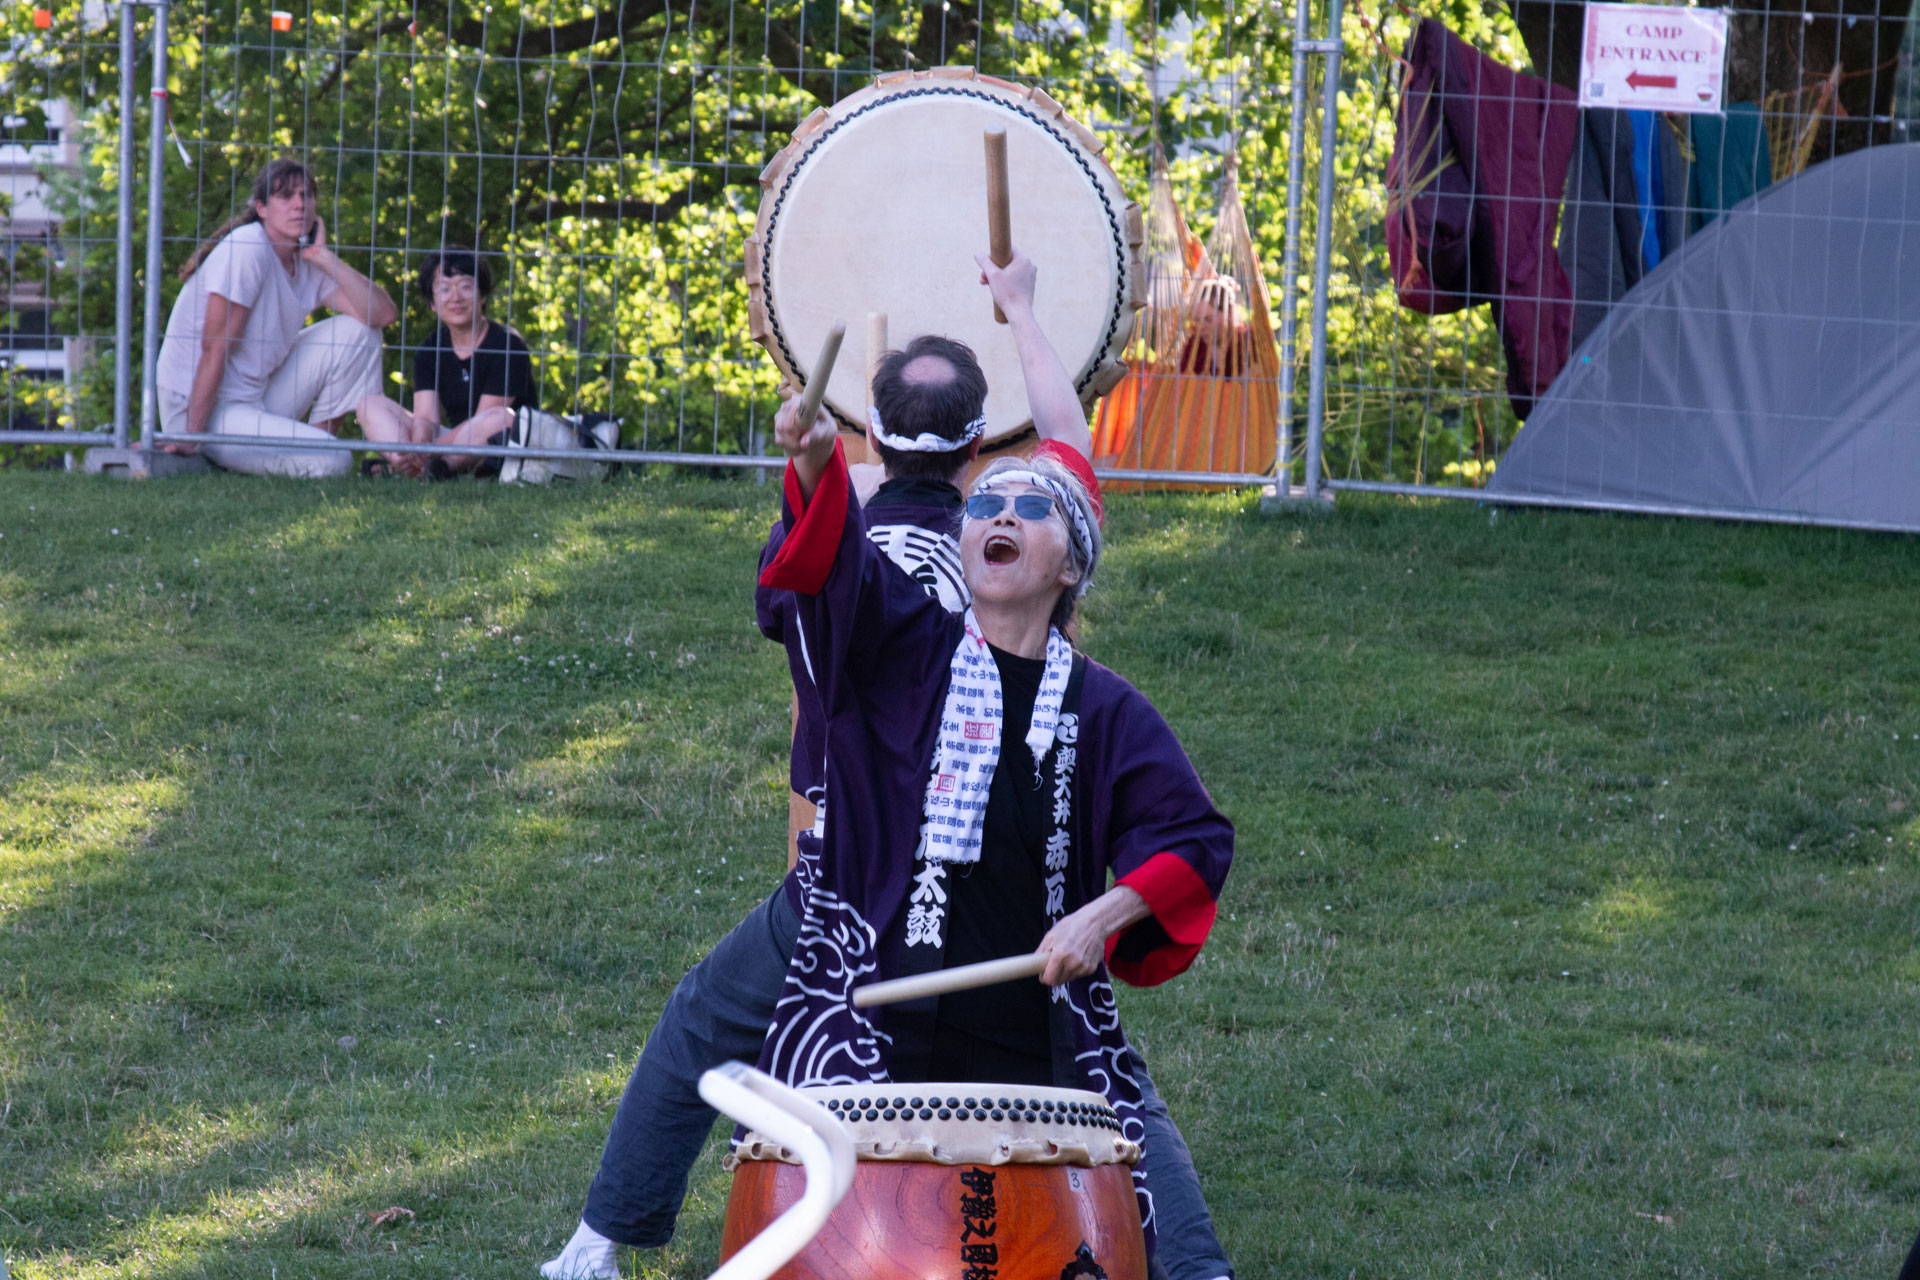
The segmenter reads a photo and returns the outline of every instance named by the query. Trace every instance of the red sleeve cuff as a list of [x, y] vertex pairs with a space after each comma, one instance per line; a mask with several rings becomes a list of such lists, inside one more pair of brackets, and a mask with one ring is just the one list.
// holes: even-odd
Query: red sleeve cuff
[[[1154, 986], [1187, 970], [1209, 934], [1218, 910], [1207, 884], [1185, 860], [1163, 851], [1117, 882], [1141, 894], [1153, 916], [1107, 941], [1107, 964], [1114, 975], [1133, 986]], [[1144, 929], [1141, 939], [1133, 936]]]
[[1063, 465], [1077, 477], [1088, 492], [1097, 519], [1104, 523], [1104, 506], [1100, 485], [1089, 459], [1072, 446], [1056, 440], [1045, 440], [1035, 450], [1033, 456], [1048, 458]]
[[809, 503], [803, 496], [791, 461], [785, 473], [784, 485], [788, 530], [785, 540], [760, 575], [761, 587], [789, 590], [801, 595], [817, 595], [823, 588], [837, 557], [848, 514], [849, 475], [841, 443], [836, 439], [833, 455]]

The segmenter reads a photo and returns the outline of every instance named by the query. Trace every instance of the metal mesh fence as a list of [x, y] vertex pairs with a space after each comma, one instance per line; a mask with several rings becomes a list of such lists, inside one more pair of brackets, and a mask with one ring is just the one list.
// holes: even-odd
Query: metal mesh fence
[[38, 6], [9, 10], [4, 20], [8, 53], [0, 63], [0, 111], [0, 363], [0, 429], [17, 432], [53, 431], [80, 425], [73, 409], [88, 371], [96, 365], [113, 327], [83, 324], [82, 313], [111, 315], [115, 303], [112, 206], [102, 207], [87, 193], [88, 123], [103, 111], [117, 111], [118, 75], [67, 83], [56, 69], [61, 62], [91, 58], [112, 66], [119, 46], [104, 7], [76, 8], [62, 30], [50, 9]]
[[[606, 7], [334, 0], [287, 12], [226, 0], [201, 6], [112, 8], [88, 1], [7, 11], [8, 231], [4, 425], [19, 430], [137, 427], [145, 336], [117, 308], [174, 305], [180, 263], [245, 204], [251, 177], [271, 158], [294, 154], [315, 172], [331, 244], [400, 303], [386, 334], [382, 386], [401, 401], [437, 319], [413, 277], [430, 251], [477, 244], [496, 283], [489, 314], [525, 338], [542, 407], [618, 416], [630, 457], [752, 465], [768, 431], [776, 370], [750, 338], [741, 252], [759, 200], [758, 173], [804, 118], [890, 71], [954, 64], [1045, 90], [1101, 135], [1126, 188], [1147, 207], [1152, 286], [1130, 377], [1096, 424], [1107, 468], [1176, 468], [1247, 480], [1281, 469], [1296, 485], [1498, 495], [1497, 469], [1539, 413], [1568, 402], [1682, 423], [1712, 408], [1634, 372], [1596, 385], [1583, 369], [1653, 263], [1646, 228], [1670, 235], [1667, 258], [1692, 256], [1736, 191], [1701, 192], [1702, 152], [1724, 158], [1739, 114], [1762, 198], [1790, 178], [1908, 138], [1920, 106], [1914, 26], [1902, 4], [1727, 9], [1726, 115], [1661, 117], [1648, 150], [1678, 157], [1664, 192], [1633, 201], [1642, 239], [1616, 227], [1582, 266], [1575, 239], [1623, 216], [1632, 177], [1584, 175], [1595, 126], [1569, 107], [1587, 6], [1570, 0], [1393, 0], [1357, 7], [982, 0], [967, 4], [622, 0]], [[1437, 301], [1420, 220], [1444, 197], [1458, 139], [1408, 143], [1409, 83], [1423, 108], [1489, 149], [1548, 81], [1576, 123], [1569, 153], [1543, 191], [1473, 190], [1500, 218], [1535, 217], [1538, 256], [1562, 264], [1563, 292], [1537, 274], [1484, 287], [1501, 269], [1478, 240], [1461, 245], [1455, 266], [1476, 281]], [[157, 270], [148, 270], [147, 223], [115, 212], [143, 206], [150, 166], [125, 163], [130, 121], [116, 87], [150, 82], [158, 15], [170, 14], [159, 213]], [[1640, 496], [1568, 483], [1555, 492], [1569, 501], [1803, 516], [1827, 507], [1679, 483]], [[1418, 81], [1410, 38], [1426, 19], [1507, 79], [1498, 88]], [[1695, 479], [1717, 461], [1648, 445], [1646, 430], [1596, 444], [1608, 469]], [[1655, 306], [1735, 327], [1765, 318], [1766, 298], [1675, 298]], [[1762, 271], [1790, 276], [1815, 258], [1790, 246]], [[131, 232], [129, 289], [117, 287], [115, 231]], [[1840, 309], [1841, 324], [1901, 324]]]
[[[1383, 15], [1354, 10], [1345, 21], [1345, 60], [1337, 162], [1345, 196], [1332, 209], [1327, 359], [1329, 366], [1323, 453], [1327, 479], [1478, 487], [1514, 431], [1514, 418], [1502, 388], [1503, 364], [1499, 335], [1486, 306], [1467, 307], [1449, 314], [1425, 315], [1399, 306], [1386, 238], [1389, 221], [1407, 212], [1409, 186], [1422, 189], [1446, 158], [1431, 150], [1416, 159], [1420, 172], [1397, 184], [1390, 180], [1403, 68], [1401, 58], [1416, 16], [1392, 6]], [[1509, 65], [1525, 66], [1527, 56], [1509, 15], [1473, 5], [1425, 5], [1415, 12], [1438, 20]]]
[[[168, 9], [164, 173], [157, 272], [135, 270], [136, 309], [155, 298], [162, 325], [180, 292], [179, 266], [246, 204], [253, 176], [272, 158], [294, 155], [313, 171], [331, 248], [393, 295], [401, 315], [385, 332], [384, 389], [404, 402], [416, 352], [435, 330], [431, 302], [413, 279], [425, 254], [455, 244], [478, 245], [495, 281], [488, 316], [526, 339], [541, 406], [560, 413], [607, 412], [622, 419], [624, 447], [694, 461], [749, 460], [768, 429], [776, 372], [749, 336], [741, 245], [752, 227], [761, 168], [807, 115], [891, 71], [956, 63], [1046, 91], [1102, 136], [1128, 190], [1145, 193], [1154, 142], [1170, 154], [1169, 179], [1197, 236], [1211, 235], [1231, 150], [1259, 261], [1281, 258], [1292, 13], [1233, 2], [1196, 13], [1099, 2], [705, 4], [628, 0], [601, 7], [542, 2], [400, 6], [389, 0], [332, 0], [286, 11], [234, 0]], [[44, 26], [9, 12], [14, 59], [1, 73], [10, 99], [72, 108], [62, 154], [41, 166], [54, 248], [31, 263], [44, 278], [41, 324], [78, 348], [64, 384], [12, 380], [7, 405], [49, 427], [104, 429], [115, 421], [113, 358], [124, 354], [133, 372], [129, 416], [137, 426], [144, 336], [139, 325], [117, 351], [112, 212], [124, 192], [137, 210], [148, 193], [146, 167], [116, 161], [123, 110], [113, 89], [126, 68], [115, 31], [123, 10], [50, 4]], [[141, 8], [134, 67], [144, 131], [157, 9]], [[148, 261], [147, 228], [135, 215], [131, 261]]]
[[[1915, 110], [1914, 39], [1907, 3], [1728, 8], [1723, 108], [1698, 115], [1578, 108], [1586, 4], [1525, 0], [1503, 6], [1392, 2], [1348, 14], [1327, 335], [1326, 477], [1331, 486], [1911, 527], [1874, 496], [1875, 473], [1903, 466], [1908, 449], [1862, 392], [1887, 374], [1860, 353], [1901, 332], [1914, 337], [1912, 246], [1901, 247], [1908, 195], [1888, 197], [1894, 164], [1868, 169], [1860, 153], [1909, 140]], [[1820, 454], [1844, 448], [1852, 480], [1838, 479]], [[1420, 50], [1412, 37], [1422, 19], [1449, 33]], [[1795, 385], [1819, 382], [1832, 394], [1802, 402]], [[1783, 364], [1794, 371], [1780, 395], [1768, 389]], [[1455, 235], [1472, 204], [1472, 231]]]

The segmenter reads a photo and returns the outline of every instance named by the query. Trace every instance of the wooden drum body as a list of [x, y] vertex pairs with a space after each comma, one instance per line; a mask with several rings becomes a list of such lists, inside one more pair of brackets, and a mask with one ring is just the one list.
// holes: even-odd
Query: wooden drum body
[[824, 402], [843, 428], [865, 432], [869, 367], [867, 315], [885, 315], [888, 342], [895, 349], [926, 333], [955, 338], [973, 349], [988, 379], [986, 445], [1018, 437], [1033, 421], [1008, 325], [997, 323], [973, 255], [989, 249], [983, 134], [993, 129], [1007, 133], [1012, 240], [1038, 267], [1035, 314], [1085, 401], [1107, 392], [1125, 372], [1122, 357], [1145, 294], [1140, 210], [1126, 197], [1097, 137], [1044, 94], [959, 67], [892, 74], [809, 117], [761, 175], [762, 193], [754, 235], [745, 246], [751, 332], [793, 384], [803, 387], [823, 338], [836, 319], [848, 322], [846, 348], [830, 379]]
[[[813, 1241], [778, 1273], [777, 1280], [1146, 1280], [1148, 1263], [1131, 1173], [1139, 1148], [1120, 1136], [1118, 1121], [1100, 1095], [1078, 1091], [1002, 1085], [923, 1084], [908, 1086], [840, 1086], [802, 1091], [843, 1118], [860, 1160], [851, 1190]], [[723, 1239], [723, 1256], [728, 1257], [800, 1198], [805, 1176], [790, 1154], [750, 1132], [729, 1159], [735, 1171]]]

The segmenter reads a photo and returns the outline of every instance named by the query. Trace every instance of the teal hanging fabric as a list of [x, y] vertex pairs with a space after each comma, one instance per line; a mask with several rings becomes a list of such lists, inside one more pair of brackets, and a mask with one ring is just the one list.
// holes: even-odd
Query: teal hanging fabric
[[1772, 183], [1771, 163], [1759, 106], [1748, 101], [1729, 104], [1724, 115], [1697, 114], [1690, 121], [1694, 161], [1689, 170], [1690, 231], [1697, 231], [1725, 211]]

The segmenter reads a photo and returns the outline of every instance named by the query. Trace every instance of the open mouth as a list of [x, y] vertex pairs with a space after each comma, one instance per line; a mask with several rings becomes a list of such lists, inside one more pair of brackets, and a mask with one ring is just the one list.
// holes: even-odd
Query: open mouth
[[1020, 558], [1020, 548], [1014, 540], [1003, 535], [992, 535], [985, 541], [982, 552], [988, 565], [1002, 565], [1011, 564]]

